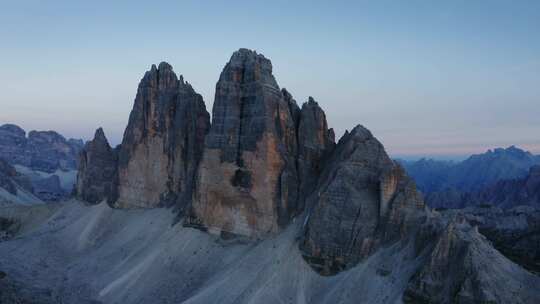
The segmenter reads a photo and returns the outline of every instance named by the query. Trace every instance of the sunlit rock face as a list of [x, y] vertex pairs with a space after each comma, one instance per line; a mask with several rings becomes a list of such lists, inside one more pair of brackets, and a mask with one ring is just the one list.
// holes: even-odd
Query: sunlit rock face
[[416, 191], [414, 183], [404, 174], [403, 169], [393, 162], [386, 153], [383, 146], [372, 135], [369, 131], [361, 126], [357, 126], [350, 133], [346, 133], [338, 144], [323, 172], [316, 191], [310, 198], [311, 203], [300, 248], [304, 256], [311, 266], [322, 274], [329, 275], [351, 267], [372, 253], [387, 241], [404, 239], [409, 232], [419, 225], [425, 216], [423, 200]]
[[158, 68], [154, 65], [144, 76], [139, 85], [137, 94], [121, 146], [119, 154], [118, 181], [118, 199], [114, 206], [122, 208], [148, 208], [176, 204], [184, 206], [191, 197], [193, 181], [202, 152], [205, 135], [209, 127], [209, 116], [202, 98], [182, 77], [178, 78], [169, 64], [162, 62]]
[[76, 191], [77, 198], [90, 203], [95, 204], [105, 201], [112, 203], [117, 199], [117, 151], [113, 150], [109, 144], [102, 128], [96, 130], [93, 140], [87, 142], [84, 148], [81, 152], [79, 163], [79, 171], [77, 176]]
[[206, 140], [204, 153], [197, 180], [197, 190], [195, 195], [190, 224], [202, 226], [214, 232], [226, 232], [249, 236], [258, 236], [275, 232], [288, 223], [297, 203], [299, 183], [296, 168], [297, 141], [295, 124], [291, 110], [291, 101], [285, 99], [272, 74], [272, 63], [262, 55], [246, 49], [241, 49], [234, 53], [222, 72], [217, 84], [212, 119], [212, 126]]

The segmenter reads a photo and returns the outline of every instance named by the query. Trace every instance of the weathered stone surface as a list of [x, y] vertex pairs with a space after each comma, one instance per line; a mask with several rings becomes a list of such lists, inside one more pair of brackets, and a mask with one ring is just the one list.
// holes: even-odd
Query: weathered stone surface
[[0, 159], [0, 188], [2, 188], [12, 195], [17, 195], [18, 191], [17, 187], [21, 187], [29, 192], [33, 192], [33, 188], [31, 183], [29, 179], [24, 176], [16, 171], [14, 167], [9, 164], [8, 162], [1, 158]]
[[38, 179], [32, 180], [33, 190], [34, 188], [33, 194], [43, 201], [47, 202], [58, 201], [67, 198], [71, 193], [67, 192], [62, 188], [60, 178], [56, 175], [50, 175], [50, 176]]
[[78, 154], [82, 147], [81, 141], [72, 139], [67, 140], [61, 135], [53, 131], [30, 131], [27, 138], [25, 131], [16, 125], [8, 124], [0, 126], [0, 156], [13, 165], [21, 165], [30, 168], [34, 170], [52, 173], [59, 169], [62, 170], [73, 170], [77, 168], [77, 162]]
[[21, 164], [29, 166], [31, 164], [31, 160], [29, 156], [29, 152], [27, 150], [27, 143], [26, 132], [21, 128], [15, 125], [11, 124], [5, 124], [0, 127], [0, 156], [7, 161], [12, 164]]
[[153, 207], [177, 203], [181, 205], [187, 204], [191, 195], [194, 173], [198, 165], [204, 143], [204, 137], [209, 127], [209, 116], [201, 96], [195, 92], [190, 84], [184, 81], [181, 76], [179, 80], [168, 63], [162, 62], [157, 68], [154, 64], [140, 82], [134, 104], [120, 149], [118, 174], [119, 178], [117, 207], [128, 208], [138, 207], [143, 208]]
[[16, 195], [17, 193], [17, 188], [12, 178], [16, 176], [16, 172], [14, 168], [5, 161], [2, 159], [0, 159], [0, 188], [6, 189], [5, 190], [9, 193]]
[[472, 207], [456, 210], [449, 210], [442, 212], [446, 216], [454, 216], [459, 215], [466, 219], [470, 224], [478, 227], [480, 233], [490, 240], [493, 246], [508, 258], [528, 270], [535, 273], [540, 274], [540, 209], [528, 206], [522, 206], [509, 209], [503, 209], [493, 206], [483, 206], [479, 207]]
[[14, 168], [5, 161], [2, 159], [0, 159], [0, 188], [2, 188], [8, 192], [14, 195], [18, 194], [17, 193], [17, 188], [15, 183], [13, 179], [17, 174]]
[[241, 49], [234, 53], [221, 74], [216, 87], [211, 129], [206, 139], [203, 159], [200, 166], [194, 203], [188, 225], [204, 226], [213, 232], [226, 232], [254, 237], [276, 232], [288, 223], [295, 210], [298, 197], [298, 181], [296, 169], [296, 158], [297, 150], [294, 113], [291, 113], [292, 97], [287, 100], [274, 79], [271, 62], [262, 55], [246, 49]]
[[303, 104], [300, 114], [298, 128], [298, 167], [300, 183], [300, 196], [299, 200], [301, 205], [298, 209], [303, 210], [304, 201], [307, 197], [314, 189], [327, 159], [335, 147], [335, 137], [333, 129], [329, 129], [324, 112], [313, 98], [309, 97], [309, 101]]
[[95, 204], [105, 200], [110, 203], [114, 203], [117, 197], [118, 177], [117, 173], [118, 159], [117, 151], [112, 149], [107, 140], [102, 128], [96, 130], [93, 140], [87, 142], [81, 154], [79, 162], [79, 171], [77, 177], [76, 190], [76, 196], [80, 199], [87, 202]]
[[[536, 303], [540, 302], [540, 296], [536, 289], [540, 281], [540, 277], [533, 275], [517, 265], [511, 262], [491, 246], [489, 242], [479, 233], [477, 228], [469, 225], [463, 218], [458, 217], [450, 220], [446, 226], [440, 221], [431, 227], [425, 227], [421, 234], [427, 234], [433, 245], [428, 245], [421, 255], [422, 263], [416, 274], [412, 277], [404, 294], [403, 299], [405, 303]], [[433, 244], [433, 235], [436, 239]]]
[[406, 176], [401, 167], [393, 162], [387, 155], [383, 147], [368, 130], [358, 125], [351, 133], [346, 133], [339, 142], [321, 177], [316, 191], [310, 198], [310, 206], [303, 239], [299, 247], [307, 261], [319, 272], [326, 275], [351, 267], [369, 255], [383, 243], [403, 239], [415, 229], [426, 216], [423, 200], [416, 191], [414, 183]]

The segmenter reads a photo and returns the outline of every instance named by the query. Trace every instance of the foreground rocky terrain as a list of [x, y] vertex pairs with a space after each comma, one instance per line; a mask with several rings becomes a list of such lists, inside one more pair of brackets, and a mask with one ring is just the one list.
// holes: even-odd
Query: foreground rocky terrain
[[[497, 303], [537, 303], [540, 298], [538, 294], [539, 278], [510, 261], [490, 246], [484, 237], [466, 223], [445, 223], [439, 236], [427, 235], [414, 241], [403, 240], [381, 247], [355, 266], [332, 276], [321, 276], [306, 263], [298, 249], [297, 235], [302, 222], [294, 222], [281, 233], [259, 241], [248, 241], [240, 239], [226, 239], [180, 225], [170, 226], [176, 216], [170, 209], [132, 210], [113, 209], [104, 203], [92, 206], [74, 201], [46, 206], [50, 209], [33, 210], [33, 215], [21, 219], [20, 232], [11, 240], [0, 243], [0, 269], [6, 273], [6, 277], [22, 285], [25, 298], [31, 295], [41, 299], [48, 294], [50, 303], [310, 303], [418, 303], [423, 299], [432, 303], [473, 303], [482, 300]], [[1, 216], [16, 218], [28, 214], [28, 210], [13, 209], [3, 209]], [[435, 216], [433, 223], [442, 220]]]
[[454, 216], [458, 215], [464, 218], [470, 223], [477, 226], [480, 232], [488, 239], [492, 242], [493, 246], [506, 256], [523, 267], [537, 274], [540, 273], [540, 209], [528, 206], [521, 206], [509, 209], [502, 209], [498, 207], [487, 205], [479, 207], [472, 207], [456, 210], [446, 210], [443, 214]]
[[[112, 149], [100, 128], [82, 152], [76, 190], [77, 200], [38, 206], [13, 206], [0, 209], [5, 239], [0, 244], [0, 268], [6, 275], [8, 287], [24, 283], [23, 293], [12, 292], [9, 296], [23, 298], [35, 295], [41, 301], [73, 303], [540, 303], [540, 277], [525, 268], [521, 260], [510, 259], [494, 247], [477, 226], [479, 221], [460, 213], [441, 213], [427, 208], [413, 181], [401, 166], [389, 158], [380, 142], [365, 127], [358, 125], [336, 142], [323, 111], [312, 97], [300, 107], [286, 89], [280, 89], [273, 75], [271, 62], [260, 54], [243, 48], [234, 53], [219, 77], [211, 124], [201, 96], [165, 62], [153, 67], [142, 77], [121, 147]], [[480, 229], [498, 225], [496, 219]], [[521, 246], [510, 247], [518, 253]]]

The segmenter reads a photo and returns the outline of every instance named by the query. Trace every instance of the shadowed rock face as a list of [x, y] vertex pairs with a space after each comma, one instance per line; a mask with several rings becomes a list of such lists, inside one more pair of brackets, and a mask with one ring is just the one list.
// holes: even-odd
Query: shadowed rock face
[[154, 64], [140, 82], [133, 109], [131, 113], [120, 150], [118, 174], [119, 178], [117, 207], [126, 208], [147, 208], [176, 203], [184, 204], [191, 195], [194, 173], [198, 165], [204, 143], [204, 137], [209, 127], [209, 115], [206, 110], [203, 100], [183, 78], [178, 79], [169, 64], [162, 62], [157, 68]]
[[46, 202], [58, 201], [65, 198], [70, 194], [63, 189], [62, 188], [60, 178], [56, 175], [52, 175], [47, 177], [35, 180], [32, 182], [33, 188], [33, 192], [37, 197]]
[[314, 189], [321, 173], [327, 160], [335, 146], [335, 136], [333, 130], [328, 128], [325, 113], [313, 98], [310, 96], [308, 102], [304, 103], [301, 110], [298, 127], [298, 168], [300, 179], [300, 210], [304, 209], [304, 202], [307, 197]]
[[392, 161], [386, 154], [382, 145], [373, 137], [369, 131], [361, 126], [357, 126], [351, 133], [346, 133], [340, 141], [321, 177], [316, 191], [309, 199], [311, 205], [305, 227], [305, 232], [300, 247], [306, 260], [319, 272], [326, 275], [351, 267], [369, 255], [383, 243], [403, 239], [422, 222], [425, 215], [423, 200], [417, 192], [414, 183], [404, 174], [403, 169]]
[[296, 205], [298, 194], [298, 179], [296, 169], [296, 157], [297, 151], [295, 123], [290, 108], [290, 103], [285, 99], [272, 74], [272, 66], [269, 60], [253, 51], [241, 49], [234, 53], [221, 74], [217, 85], [210, 132], [206, 138], [204, 154], [197, 180], [197, 187], [190, 224], [204, 226], [215, 232], [224, 231], [242, 235], [253, 236], [276, 232], [290, 220], [291, 204]]
[[81, 153], [79, 170], [77, 178], [76, 191], [76, 196], [80, 199], [87, 202], [95, 204], [107, 200], [110, 204], [116, 200], [117, 192], [117, 152], [112, 149], [109, 144], [102, 129], [102, 127], [96, 130], [93, 140], [88, 142]]
[[0, 188], [4, 189], [9, 193], [13, 195], [17, 195], [18, 191], [16, 186], [19, 186], [28, 191], [31, 192], [34, 190], [29, 179], [22, 175], [17, 172], [14, 167], [9, 164], [8, 162], [1, 158], [0, 159]]
[[480, 207], [472, 207], [456, 210], [447, 210], [442, 213], [448, 216], [457, 214], [465, 218], [470, 224], [478, 227], [480, 233], [492, 242], [493, 246], [508, 258], [526, 269], [540, 275], [540, 209], [535, 208], [528, 206], [522, 206], [509, 209], [503, 209], [493, 206], [482, 206]]
[[2, 159], [0, 159], [0, 188], [6, 189], [5, 190], [9, 193], [15, 195], [17, 194], [17, 190], [15, 182], [14, 183], [13, 178], [17, 176], [17, 173], [15, 169], [8, 163]]
[[420, 257], [422, 264], [410, 280], [403, 297], [404, 303], [537, 303], [540, 298], [537, 289], [539, 278], [506, 259], [501, 253], [494, 249], [486, 238], [478, 232], [478, 228], [470, 226], [463, 218], [458, 216], [444, 224], [444, 221], [431, 222], [431, 227], [423, 226], [422, 230], [417, 239], [429, 240], [430, 244], [425, 247]]

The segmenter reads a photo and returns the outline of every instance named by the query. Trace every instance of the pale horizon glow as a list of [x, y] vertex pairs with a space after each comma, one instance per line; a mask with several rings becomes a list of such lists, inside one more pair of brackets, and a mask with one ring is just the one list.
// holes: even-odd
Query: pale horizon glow
[[344, 1], [326, 2], [273, 0], [271, 4], [253, 1], [191, 1], [154, 3], [133, 1], [112, 3], [103, 1], [84, 2], [25, 0], [0, 4], [0, 33], [3, 41], [0, 50], [0, 124], [14, 123], [26, 130], [55, 130], [67, 137], [91, 139], [96, 128], [102, 126], [111, 144], [120, 143], [136, 93], [138, 82], [151, 65], [167, 60], [203, 97], [211, 114], [215, 85], [221, 70], [234, 50], [243, 47], [257, 50], [272, 61], [277, 83], [290, 91], [300, 105], [312, 95], [326, 112], [329, 125], [335, 129], [338, 137], [358, 124], [364, 125], [384, 144], [390, 155], [397, 157], [414, 157], [457, 158], [499, 147], [516, 146], [540, 155], [540, 1], [530, 1], [372, 2]]

